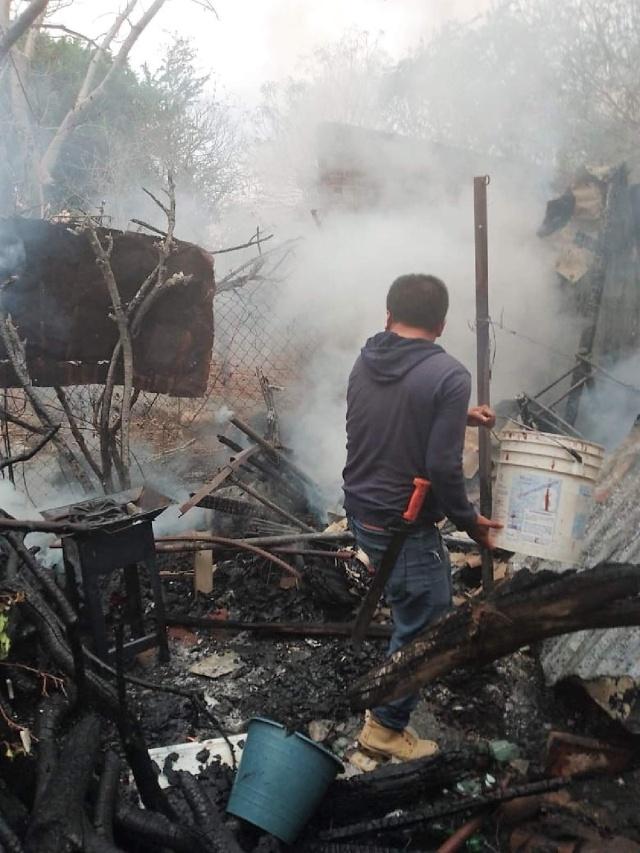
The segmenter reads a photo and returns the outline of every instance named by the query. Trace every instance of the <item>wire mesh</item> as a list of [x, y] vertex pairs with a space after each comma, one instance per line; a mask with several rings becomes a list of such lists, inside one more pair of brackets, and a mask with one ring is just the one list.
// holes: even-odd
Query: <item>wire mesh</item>
[[[271, 385], [281, 389], [277, 395], [278, 405], [283, 411], [292, 397], [315, 343], [297, 330], [295, 323], [284, 323], [278, 312], [285, 286], [278, 282], [251, 281], [240, 288], [229, 289], [217, 295], [214, 302], [215, 326], [214, 346], [207, 392], [201, 399], [184, 399], [146, 393], [140, 395], [132, 414], [131, 437], [133, 454], [132, 477], [134, 481], [142, 479], [149, 467], [177, 449], [187, 448], [196, 455], [200, 441], [211, 442], [206, 429], [228, 409], [249, 418], [266, 407], [257, 370], [262, 371]], [[35, 458], [2, 471], [5, 480], [12, 474], [16, 486], [36, 508], [64, 503], [67, 496], [77, 497], [81, 492], [73, 474], [62, 461], [50, 442]], [[99, 462], [99, 441], [94, 414], [101, 386], [71, 386], [63, 390], [88, 452]], [[61, 403], [53, 389], [36, 389], [52, 421], [61, 424], [60, 435], [65, 439], [99, 491], [101, 485], [87, 464], [65, 417]], [[16, 455], [36, 439], [29, 431], [9, 423], [4, 429], [2, 456]], [[7, 389], [4, 393], [6, 410], [30, 423], [38, 423], [22, 389]], [[116, 389], [116, 405], [120, 389]]]

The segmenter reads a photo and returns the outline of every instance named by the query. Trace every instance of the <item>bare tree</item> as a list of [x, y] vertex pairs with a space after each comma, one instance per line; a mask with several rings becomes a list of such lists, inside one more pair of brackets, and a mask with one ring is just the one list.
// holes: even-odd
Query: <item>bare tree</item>
[[[4, 34], [0, 42], [0, 57], [9, 56], [7, 67], [13, 120], [25, 153], [25, 171], [29, 197], [26, 207], [39, 206], [42, 214], [45, 209], [45, 189], [53, 184], [55, 172], [66, 143], [74, 132], [86, 122], [90, 112], [104, 97], [112, 80], [126, 64], [131, 51], [142, 34], [167, 0], [155, 0], [133, 22], [131, 18], [140, 0], [128, 0], [114, 18], [107, 32], [98, 44], [85, 37], [86, 42], [93, 46], [87, 69], [72, 106], [52, 132], [44, 133], [37, 125], [29, 97], [30, 79], [29, 66], [39, 30], [44, 26], [44, 15], [50, 9], [60, 8], [54, 0], [33, 0], [23, 12], [11, 20], [12, 0], [0, 0], [0, 26]], [[128, 31], [114, 55], [110, 51], [128, 25]], [[17, 44], [26, 35], [22, 48]]]
[[142, 33], [167, 0], [155, 0], [143, 14], [136, 23], [131, 25], [130, 30], [103, 77], [98, 81], [100, 62], [137, 4], [137, 0], [129, 0], [125, 10], [117, 16], [111, 28], [92, 57], [84, 79], [73, 107], [67, 114], [57, 129], [40, 161], [40, 178], [45, 183], [52, 183], [52, 175], [65, 142], [103, 95], [110, 80], [124, 65], [133, 47]]
[[7, 25], [3, 25], [3, 34], [0, 40], [0, 61], [7, 55], [13, 46], [32, 26], [36, 21], [45, 11], [48, 4], [49, 0], [32, 0], [26, 8], [9, 24], [11, 0], [2, 0], [2, 19]]

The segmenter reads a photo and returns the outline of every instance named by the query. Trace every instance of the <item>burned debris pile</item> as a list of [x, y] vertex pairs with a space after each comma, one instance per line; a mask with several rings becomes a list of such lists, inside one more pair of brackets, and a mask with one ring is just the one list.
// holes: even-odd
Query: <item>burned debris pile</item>
[[[589, 174], [550, 210], [543, 234], [569, 241], [569, 260], [580, 261], [572, 279], [598, 298], [589, 337], [571, 369], [536, 396], [523, 396], [510, 407], [500, 433], [468, 441], [463, 466], [469, 489], [491, 513], [492, 462], [496, 469], [493, 510], [506, 521], [493, 556], [445, 524], [439, 529], [453, 564], [453, 609], [388, 658], [391, 612], [371, 581], [375, 571], [341, 516], [331, 514], [318, 486], [283, 442], [272, 384], [257, 371], [267, 412], [217, 415], [206, 441], [194, 434], [203, 471], [185, 475], [170, 499], [152, 479], [131, 489], [130, 412], [142, 390], [169, 391], [187, 396], [203, 393], [211, 350], [213, 278], [210, 255], [174, 239], [175, 207], [172, 178], [167, 191], [167, 231], [154, 238], [116, 232], [90, 221], [78, 234], [69, 223], [5, 223], [0, 238], [17, 249], [4, 285], [14, 321], [3, 326], [8, 341], [5, 386], [23, 363], [27, 372], [16, 380], [37, 415], [42, 383], [55, 383], [77, 467], [94, 486], [83, 497], [59, 498], [33, 517], [0, 516], [0, 726], [0, 850], [146, 853], [153, 850], [263, 853], [292, 850], [328, 853], [478, 849], [519, 851], [640, 850], [636, 789], [639, 779], [636, 672], [630, 664], [640, 629], [638, 554], [630, 532], [636, 519], [638, 454], [633, 434], [600, 474], [595, 510], [590, 506], [604, 451], [579, 435], [578, 403], [599, 373], [599, 305], [607, 303], [614, 262], [609, 227], [628, 188], [623, 168], [600, 176]], [[437, 754], [397, 764], [383, 762], [358, 740], [364, 710], [419, 690], [414, 725], [441, 746]], [[102, 321], [90, 354], [80, 333], [63, 340], [46, 320], [48, 300], [68, 304], [64, 270], [72, 262], [81, 270], [79, 296]], [[65, 382], [107, 382], [90, 407], [68, 416]], [[623, 639], [612, 674], [595, 666], [588, 650], [606, 647], [612, 632]], [[37, 458], [61, 427], [44, 417], [21, 461]], [[157, 297], [142, 328], [131, 311], [152, 276]], [[81, 426], [87, 411], [91, 427], [103, 435], [97, 455], [89, 451]], [[592, 215], [592, 239], [586, 252], [575, 254], [582, 220]], [[253, 816], [233, 805], [245, 786]], [[113, 317], [106, 334], [110, 284], [116, 281]], [[485, 340], [483, 398], [488, 405], [488, 344]], [[40, 230], [48, 236], [53, 258], [45, 264]], [[490, 319], [486, 303], [477, 317], [488, 337]], [[279, 782], [266, 795], [259, 785], [267, 775]], [[164, 293], [175, 270], [181, 287]], [[38, 311], [27, 311], [21, 297], [28, 294]], [[127, 372], [127, 393], [113, 390]], [[4, 413], [19, 428], [21, 412]], [[74, 311], [62, 319], [73, 333]], [[313, 803], [301, 802], [315, 785]], [[268, 811], [273, 823], [254, 817]]]
[[[0, 701], [5, 749], [0, 762], [0, 844], [9, 851], [252, 851], [457, 850], [471, 838], [479, 849], [523, 850], [638, 849], [640, 826], [631, 803], [638, 765], [635, 739], [594, 707], [545, 689], [535, 649], [542, 638], [571, 630], [639, 623], [637, 570], [625, 565], [602, 565], [578, 573], [511, 572], [507, 554], [496, 563], [496, 592], [481, 595], [481, 558], [469, 539], [447, 536], [453, 560], [456, 610], [388, 661], [384, 661], [390, 616], [382, 604], [358, 653], [349, 643], [354, 617], [366, 589], [368, 570], [343, 524], [323, 527], [311, 481], [288, 454], [236, 417], [222, 439], [231, 454], [214, 478], [181, 504], [185, 522], [196, 503], [210, 509], [211, 528], [169, 533], [165, 524], [154, 534], [152, 518], [161, 523], [168, 501], [148, 487], [52, 509], [40, 520], [0, 519], [5, 684]], [[225, 812], [245, 744], [249, 718], [272, 718], [337, 754], [349, 771], [335, 781], [293, 847]], [[369, 765], [353, 744], [361, 708], [417, 685], [424, 687], [416, 721], [436, 734], [443, 748], [438, 755], [397, 765]], [[35, 529], [50, 533], [45, 552], [23, 540]], [[65, 572], [48, 569], [52, 557], [63, 563]]]

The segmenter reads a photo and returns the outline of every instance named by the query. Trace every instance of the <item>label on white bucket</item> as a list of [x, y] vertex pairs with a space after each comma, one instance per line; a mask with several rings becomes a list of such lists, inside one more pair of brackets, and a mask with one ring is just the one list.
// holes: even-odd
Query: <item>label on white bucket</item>
[[510, 532], [527, 541], [548, 545], [553, 541], [559, 509], [562, 486], [561, 480], [544, 474], [526, 473], [518, 473], [513, 478], [509, 498], [506, 531], [507, 537]]

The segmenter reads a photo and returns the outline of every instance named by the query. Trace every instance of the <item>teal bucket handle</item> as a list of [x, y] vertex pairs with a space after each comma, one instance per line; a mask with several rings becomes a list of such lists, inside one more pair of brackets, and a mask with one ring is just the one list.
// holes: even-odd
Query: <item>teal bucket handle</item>
[[298, 732], [291, 733], [281, 724], [267, 718], [254, 717], [250, 721], [240, 764], [227, 806], [227, 812], [243, 819], [261, 828], [288, 844], [292, 844], [314, 813], [336, 775], [344, 770], [342, 763], [332, 752]]

